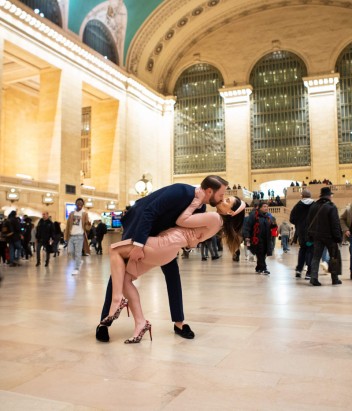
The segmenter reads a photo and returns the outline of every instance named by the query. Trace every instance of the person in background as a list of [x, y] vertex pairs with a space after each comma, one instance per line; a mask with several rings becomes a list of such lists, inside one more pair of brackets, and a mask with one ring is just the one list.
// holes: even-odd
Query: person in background
[[276, 243], [276, 238], [277, 238], [279, 234], [278, 233], [278, 226], [275, 217], [272, 217], [272, 224], [271, 233], [272, 249], [274, 252]]
[[53, 223], [49, 217], [49, 213], [46, 211], [42, 213], [42, 219], [40, 219], [38, 223], [36, 232], [37, 246], [36, 253], [37, 257], [37, 261], [36, 266], [39, 266], [41, 263], [41, 252], [42, 246], [46, 253], [45, 266], [46, 268], [49, 264], [51, 248], [54, 240], [54, 227]]
[[338, 245], [342, 240], [342, 233], [337, 209], [335, 205], [331, 200], [332, 193], [329, 187], [322, 187], [320, 197], [310, 208], [307, 219], [308, 233], [308, 243], [314, 242], [314, 246], [313, 259], [312, 259], [310, 284], [314, 286], [322, 286], [318, 279], [319, 263], [325, 246], [327, 247], [331, 260], [333, 259], [336, 263], [330, 269], [332, 285], [338, 285], [342, 283], [338, 278], [341, 273], [341, 254]]
[[21, 265], [18, 263], [21, 252], [21, 227], [19, 218], [17, 216], [17, 212], [14, 210], [10, 212], [7, 220], [4, 223], [7, 230], [7, 240], [9, 244], [9, 248], [10, 256], [9, 267], [13, 267]]
[[279, 227], [279, 233], [281, 237], [281, 242], [284, 253], [286, 253], [289, 251], [288, 244], [290, 236], [291, 230], [291, 228], [289, 224], [285, 219], [282, 224]]
[[255, 270], [258, 274], [270, 275], [270, 272], [267, 268], [266, 261], [266, 257], [272, 255], [272, 248], [271, 233], [272, 223], [270, 215], [268, 212], [268, 203], [265, 201], [260, 201], [257, 208], [252, 211], [243, 227], [243, 235], [247, 245], [252, 253], [256, 255], [257, 259], [257, 264]]
[[95, 250], [96, 248], [96, 253], [102, 255], [102, 242], [104, 237], [107, 232], [107, 227], [105, 223], [103, 223], [100, 219], [100, 221], [96, 228], [96, 243]]
[[352, 281], [352, 234], [351, 236], [352, 230], [352, 202], [344, 211], [340, 217], [340, 223], [341, 229], [344, 234], [349, 241], [350, 264], [349, 268], [350, 272], [350, 278]]
[[55, 221], [54, 224], [54, 238], [53, 247], [54, 257], [61, 254], [60, 253], [59, 248], [59, 244], [63, 236], [63, 233], [61, 229], [61, 223], [57, 221]]
[[23, 227], [22, 237], [23, 235], [22, 244], [23, 250], [25, 255], [25, 259], [28, 260], [33, 255], [32, 252], [30, 245], [31, 238], [31, 234], [33, 226], [32, 219], [25, 215], [23, 218], [22, 229]]
[[295, 230], [300, 248], [298, 254], [298, 260], [296, 268], [296, 278], [301, 278], [302, 271], [306, 263], [308, 268], [305, 278], [306, 280], [310, 279], [311, 268], [311, 264], [313, 253], [313, 244], [307, 247], [307, 218], [310, 208], [315, 201], [311, 198], [311, 193], [308, 189], [304, 189], [301, 195], [301, 199], [293, 208], [290, 214], [290, 223], [295, 226]]
[[75, 266], [74, 270], [72, 271], [72, 275], [76, 275], [79, 274], [81, 264], [82, 248], [85, 254], [89, 255], [90, 252], [87, 235], [91, 229], [91, 225], [88, 217], [88, 213], [83, 210], [84, 202], [83, 198], [78, 198], [75, 203], [76, 207], [76, 210], [71, 212], [67, 221], [65, 232], [65, 239], [68, 243], [68, 253], [73, 256], [74, 256]]

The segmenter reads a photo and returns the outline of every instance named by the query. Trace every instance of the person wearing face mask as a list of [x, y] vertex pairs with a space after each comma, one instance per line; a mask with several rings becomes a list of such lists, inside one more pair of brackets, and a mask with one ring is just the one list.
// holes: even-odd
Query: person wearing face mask
[[217, 212], [201, 213], [193, 214], [195, 210], [201, 206], [205, 197], [205, 191], [197, 188], [195, 198], [186, 210], [180, 215], [176, 221], [177, 226], [162, 232], [154, 237], [148, 237], [144, 247], [144, 257], [137, 260], [130, 260], [130, 254], [133, 248], [132, 239], [127, 239], [111, 245], [110, 257], [113, 289], [111, 306], [108, 316], [100, 322], [101, 326], [108, 324], [118, 318], [122, 309], [128, 305], [132, 312], [135, 322], [135, 328], [133, 337], [125, 341], [126, 344], [139, 343], [145, 333], [149, 330], [151, 338], [151, 324], [145, 319], [140, 302], [139, 293], [133, 282], [137, 278], [154, 267], [164, 265], [173, 260], [182, 247], [194, 247], [200, 242], [212, 237], [222, 228], [229, 248], [232, 253], [239, 248], [241, 241], [241, 232], [246, 204], [237, 197], [230, 197], [216, 205]]

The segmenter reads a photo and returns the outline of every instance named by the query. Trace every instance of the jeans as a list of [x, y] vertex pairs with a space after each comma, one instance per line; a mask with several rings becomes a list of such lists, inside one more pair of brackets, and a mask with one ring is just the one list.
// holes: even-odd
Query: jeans
[[322, 261], [328, 263], [329, 263], [330, 258], [329, 253], [327, 247], [325, 247], [322, 254]]
[[84, 238], [83, 234], [81, 235], [73, 235], [69, 238], [68, 247], [68, 253], [74, 256], [75, 264], [75, 270], [79, 270], [80, 268]]
[[289, 236], [285, 235], [281, 235], [281, 240], [282, 246], [284, 251], [287, 251], [288, 249], [288, 244]]
[[[10, 242], [9, 242], [10, 260], [10, 264], [13, 264], [16, 259], [16, 262], [19, 258], [21, 251], [21, 242], [19, 239], [18, 241]], [[16, 255], [16, 251], [17, 249], [17, 253]]]

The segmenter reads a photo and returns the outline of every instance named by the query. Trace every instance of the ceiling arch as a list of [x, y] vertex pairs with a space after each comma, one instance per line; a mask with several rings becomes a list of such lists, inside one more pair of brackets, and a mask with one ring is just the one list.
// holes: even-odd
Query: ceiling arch
[[[309, 58], [305, 55], [304, 46], [300, 52], [295, 49], [293, 24], [299, 25], [303, 15], [307, 21], [311, 12], [317, 24], [321, 10], [325, 10], [326, 20], [340, 38], [335, 39], [340, 45], [342, 34], [337, 27], [333, 27], [334, 21], [329, 22], [328, 18], [332, 10], [339, 20], [337, 26], [348, 23], [343, 21], [343, 16], [350, 21], [352, 17], [352, 0], [267, 0], [264, 4], [263, 0], [186, 0], [182, 2], [175, 0], [167, 0], [159, 5], [139, 29], [132, 42], [128, 51], [126, 63], [127, 70], [137, 76], [155, 89], [166, 94], [172, 92], [172, 87], [175, 83], [175, 73], [179, 73], [193, 62], [208, 60], [212, 64], [210, 53], [207, 53], [206, 44], [209, 40], [218, 38], [218, 48], [223, 48], [230, 43], [224, 34], [232, 35], [234, 39], [241, 38], [243, 43], [243, 32], [254, 32], [256, 23], [260, 24], [259, 30], [265, 30], [270, 32], [271, 38], [265, 39], [266, 43], [254, 51], [257, 59], [265, 54], [279, 48], [283, 48], [300, 56], [305, 62], [309, 70]], [[255, 63], [251, 62], [246, 68], [246, 74], [241, 74], [240, 82], [248, 81], [250, 68]], [[227, 85], [232, 85], [237, 79], [227, 76], [225, 64], [223, 74]], [[309, 27], [302, 26], [300, 36], [306, 40], [305, 30], [309, 34]], [[274, 19], [280, 30], [275, 31], [269, 20]], [[280, 20], [286, 19], [286, 27], [280, 26]], [[224, 33], [223, 40], [218, 35], [219, 31]], [[320, 25], [324, 25], [326, 21], [322, 18]], [[311, 67], [312, 71], [317, 71], [316, 67]], [[213, 49], [217, 46], [212, 44]], [[242, 58], [246, 58], [245, 53]]]

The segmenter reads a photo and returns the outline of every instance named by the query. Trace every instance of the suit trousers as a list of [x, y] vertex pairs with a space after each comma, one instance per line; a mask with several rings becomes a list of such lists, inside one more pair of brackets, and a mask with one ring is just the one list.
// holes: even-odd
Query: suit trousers
[[[314, 240], [314, 248], [312, 261], [311, 266], [311, 279], [318, 279], [319, 264], [325, 247], [327, 248], [331, 258], [338, 258], [338, 244], [332, 241], [326, 241]], [[331, 272], [331, 277], [332, 279], [336, 278], [339, 273]]]
[[[167, 290], [168, 294], [171, 317], [173, 322], [184, 322], [184, 316], [183, 307], [182, 290], [181, 281], [177, 259], [174, 259], [169, 263], [161, 267], [164, 274], [167, 286]], [[101, 315], [101, 320], [108, 316], [112, 299], [112, 281], [110, 277], [107, 287], [104, 304]]]

